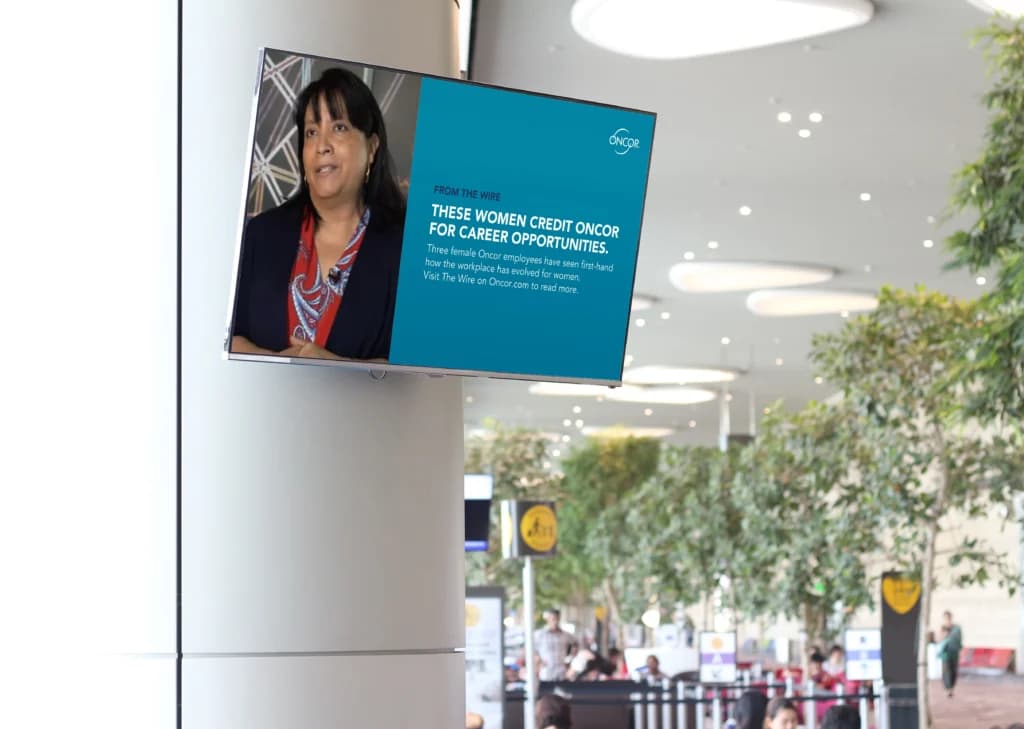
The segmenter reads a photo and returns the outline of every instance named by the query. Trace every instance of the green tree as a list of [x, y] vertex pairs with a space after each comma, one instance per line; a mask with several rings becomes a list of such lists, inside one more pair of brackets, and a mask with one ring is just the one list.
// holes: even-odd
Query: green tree
[[[1012, 494], [1024, 489], [1024, 455], [1019, 431], [992, 432], [965, 418], [959, 400], [970, 385], [952, 379], [969, 353], [979, 324], [977, 304], [923, 291], [903, 292], [883, 288], [876, 311], [847, 322], [839, 332], [813, 337], [812, 358], [828, 381], [839, 387], [859, 418], [851, 424], [851, 434], [870, 457], [858, 459], [859, 474], [850, 497], [872, 508], [886, 534], [887, 558], [921, 577], [922, 590], [918, 656], [918, 689], [922, 729], [930, 727], [926, 657], [927, 624], [935, 578], [936, 544], [944, 520], [952, 513], [969, 517], [991, 512], [996, 505], [1011, 506]], [[959, 583], [984, 582], [994, 575], [1012, 592], [1019, 580], [1009, 569], [1005, 558], [976, 540], [965, 540], [950, 553], [950, 564], [957, 567]]]
[[647, 594], [642, 595], [645, 604], [656, 598], [668, 603], [704, 604], [704, 628], [709, 627], [708, 600], [725, 584], [730, 586], [725, 595], [728, 607], [735, 607], [734, 592], [730, 576], [737, 552], [734, 536], [738, 532], [739, 513], [731, 493], [731, 457], [716, 449], [703, 447], [665, 447], [658, 472], [624, 501], [616, 517], [629, 526], [627, 530], [632, 536], [632, 548], [638, 556], [638, 571], [647, 587]]
[[742, 520], [738, 534], [732, 578], [740, 583], [739, 604], [749, 616], [782, 615], [803, 621], [809, 643], [822, 644], [831, 640], [843, 625], [828, 622], [838, 604], [848, 612], [872, 602], [866, 561], [879, 549], [879, 536], [874, 514], [857, 500], [855, 464], [859, 457], [857, 440], [850, 437], [854, 414], [844, 406], [812, 402], [796, 413], [786, 413], [778, 403], [762, 421], [758, 438], [741, 451], [733, 489], [736, 502], [742, 506]]
[[[658, 468], [661, 443], [653, 438], [618, 438], [590, 439], [581, 447], [574, 449], [562, 463], [564, 474], [559, 505], [559, 574], [580, 603], [596, 598], [607, 605], [612, 619], [621, 632], [624, 622], [636, 620], [634, 606], [643, 600], [644, 582], [643, 557], [634, 547], [631, 534], [622, 528], [622, 505]], [[621, 634], [617, 644], [623, 645]]]
[[983, 297], [979, 311], [983, 324], [974, 331], [972, 357], [962, 365], [961, 377], [976, 384], [968, 393], [973, 413], [982, 418], [1000, 416], [1024, 419], [1024, 25], [1022, 20], [1012, 24], [1001, 18], [979, 34], [978, 40], [984, 44], [995, 84], [983, 99], [991, 114], [983, 149], [978, 159], [964, 167], [957, 175], [957, 186], [952, 202], [952, 213], [970, 215], [975, 221], [968, 229], [957, 232], [948, 239], [954, 267], [967, 267], [973, 271], [994, 269], [996, 279], [990, 292]]

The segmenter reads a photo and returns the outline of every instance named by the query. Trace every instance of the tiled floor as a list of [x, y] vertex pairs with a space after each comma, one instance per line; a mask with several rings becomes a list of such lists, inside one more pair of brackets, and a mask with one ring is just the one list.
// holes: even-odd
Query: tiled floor
[[962, 676], [958, 684], [953, 698], [947, 697], [941, 683], [935, 681], [930, 688], [933, 711], [934, 729], [1003, 729], [1014, 722], [1024, 722], [1024, 677], [1018, 676], [994, 677]]

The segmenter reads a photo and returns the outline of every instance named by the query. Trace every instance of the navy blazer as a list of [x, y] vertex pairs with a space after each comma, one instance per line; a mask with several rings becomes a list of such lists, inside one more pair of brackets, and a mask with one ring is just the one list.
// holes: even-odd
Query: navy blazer
[[[232, 335], [246, 337], [257, 346], [276, 351], [289, 347], [288, 311], [290, 279], [299, 244], [303, 210], [303, 202], [290, 201], [251, 219], [245, 227], [233, 321]], [[376, 220], [372, 212], [362, 245], [354, 263], [332, 328], [326, 343], [327, 350], [341, 357], [360, 359], [387, 359], [389, 355], [403, 233], [402, 226], [387, 226]]]

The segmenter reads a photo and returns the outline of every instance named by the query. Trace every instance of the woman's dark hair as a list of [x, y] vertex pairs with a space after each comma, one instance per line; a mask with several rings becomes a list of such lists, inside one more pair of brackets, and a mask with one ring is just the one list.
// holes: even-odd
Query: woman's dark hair
[[861, 729], [861, 723], [859, 713], [853, 706], [847, 705], [838, 705], [829, 708], [823, 718], [822, 729]]
[[536, 721], [535, 725], [537, 729], [545, 729], [552, 726], [558, 729], [571, 729], [572, 723], [570, 704], [565, 698], [554, 694], [549, 694], [540, 698], [536, 704], [535, 715]]
[[736, 710], [736, 729], [763, 729], [768, 703], [767, 697], [759, 691], [747, 691], [741, 695], [737, 701]]
[[373, 220], [388, 224], [403, 223], [405, 212], [405, 197], [398, 186], [390, 152], [382, 113], [372, 92], [358, 76], [344, 68], [331, 68], [324, 71], [319, 78], [305, 87], [298, 96], [294, 112], [294, 120], [298, 133], [298, 156], [300, 171], [300, 189], [295, 199], [307, 204], [311, 202], [306, 181], [302, 152], [304, 141], [305, 111], [311, 106], [316, 122], [320, 121], [320, 100], [324, 99], [333, 119], [341, 118], [346, 111], [350, 122], [366, 136], [378, 135], [379, 145], [371, 165], [369, 178], [364, 187], [364, 202], [371, 208]]
[[788, 698], [781, 696], [776, 696], [767, 703], [766, 714], [768, 719], [775, 719], [782, 710], [790, 710], [797, 712], [796, 704]]

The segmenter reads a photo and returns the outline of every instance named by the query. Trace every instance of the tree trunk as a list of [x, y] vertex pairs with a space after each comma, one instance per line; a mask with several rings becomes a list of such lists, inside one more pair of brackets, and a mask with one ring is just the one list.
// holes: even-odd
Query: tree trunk
[[934, 568], [937, 538], [939, 531], [939, 522], [945, 510], [949, 495], [950, 479], [943, 439], [940, 432], [936, 436], [939, 445], [938, 452], [940, 456], [940, 486], [932, 517], [927, 527], [921, 575], [921, 606], [918, 625], [917, 672], [919, 729], [931, 729], [932, 725], [927, 659], [927, 636], [930, 617], [934, 577]]
[[625, 651], [624, 630], [624, 626], [616, 593], [610, 582], [607, 578], [602, 581], [602, 587], [609, 609], [609, 616], [616, 626], [616, 645], [621, 650]]

